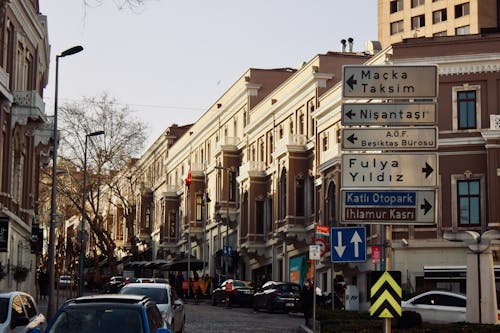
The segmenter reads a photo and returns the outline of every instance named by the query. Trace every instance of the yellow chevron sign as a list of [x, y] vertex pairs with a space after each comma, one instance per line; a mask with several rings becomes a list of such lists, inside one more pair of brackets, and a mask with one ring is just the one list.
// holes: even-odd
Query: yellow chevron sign
[[393, 318], [402, 314], [401, 303], [402, 298], [401, 279], [401, 272], [397, 271], [379, 271], [377, 272], [372, 272], [371, 277], [372, 285], [370, 289], [370, 296], [371, 300], [370, 315], [374, 317], [387, 318]]

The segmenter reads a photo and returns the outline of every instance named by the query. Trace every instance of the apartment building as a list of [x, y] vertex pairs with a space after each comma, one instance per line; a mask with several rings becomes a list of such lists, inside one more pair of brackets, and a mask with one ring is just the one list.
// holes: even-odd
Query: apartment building
[[[1, 127], [0, 138], [0, 260], [3, 274], [0, 280], [0, 289], [11, 289], [19, 288], [35, 295], [35, 274], [38, 263], [36, 255], [42, 252], [43, 233], [38, 225], [49, 217], [43, 213], [38, 205], [41, 167], [50, 163], [51, 121], [45, 113], [45, 106], [42, 99], [43, 89], [47, 85], [48, 75], [49, 53], [46, 17], [40, 14], [38, 1], [34, 0], [3, 1], [0, 7], [0, 26], [2, 27], [0, 37], [0, 121]], [[26, 268], [28, 272], [26, 280], [18, 284], [14, 279], [14, 271], [20, 268]]]
[[461, 0], [378, 0], [378, 38], [383, 48], [408, 38], [478, 34], [499, 31], [500, 27], [500, 0], [471, 0], [467, 1]]

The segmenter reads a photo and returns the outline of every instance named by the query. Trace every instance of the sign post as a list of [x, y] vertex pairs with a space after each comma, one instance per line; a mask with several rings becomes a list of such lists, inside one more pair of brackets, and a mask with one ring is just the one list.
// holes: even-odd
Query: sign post
[[[344, 151], [356, 151], [356, 153], [342, 153], [341, 204], [341, 222], [359, 224], [385, 224], [383, 237], [387, 239], [387, 252], [384, 256], [384, 270], [391, 270], [391, 254], [392, 224], [436, 224], [437, 218], [438, 158], [436, 153], [428, 152], [438, 149], [437, 111], [438, 79], [437, 66], [392, 66], [388, 65], [372, 66], [355, 65], [343, 67], [342, 97], [346, 99], [391, 99], [386, 103], [344, 103], [342, 107], [341, 122], [343, 126], [365, 126], [342, 128], [341, 133], [341, 146]], [[401, 314], [400, 301], [401, 290], [390, 274], [386, 271], [380, 284], [375, 286], [372, 302], [373, 313], [379, 313], [384, 319], [384, 333], [391, 331], [390, 318]], [[381, 284], [387, 283], [397, 290], [398, 297], [389, 299]], [[373, 262], [380, 254], [372, 246], [372, 258]], [[424, 103], [402, 101], [402, 100], [432, 100]], [[334, 253], [333, 241], [335, 237], [332, 229], [332, 261]], [[394, 152], [402, 151], [401, 155]]]

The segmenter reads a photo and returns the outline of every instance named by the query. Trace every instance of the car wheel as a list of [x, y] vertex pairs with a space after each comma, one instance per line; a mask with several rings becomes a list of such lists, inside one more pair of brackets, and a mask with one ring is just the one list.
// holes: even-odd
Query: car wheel
[[267, 305], [267, 309], [269, 313], [273, 313], [274, 312], [273, 305], [272, 301], [269, 301]]
[[253, 309], [256, 313], [257, 312], [259, 311], [259, 307], [258, 306], [257, 301], [254, 300], [253, 303]]

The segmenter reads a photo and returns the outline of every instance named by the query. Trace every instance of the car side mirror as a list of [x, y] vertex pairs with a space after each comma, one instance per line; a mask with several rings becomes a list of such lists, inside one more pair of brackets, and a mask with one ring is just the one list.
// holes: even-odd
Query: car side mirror
[[156, 331], [156, 333], [172, 333], [172, 331], [170, 329], [166, 328], [157, 328]]
[[14, 328], [20, 326], [25, 326], [29, 324], [29, 320], [27, 317], [21, 316], [23, 317], [12, 317], [11, 324], [11, 328]]

